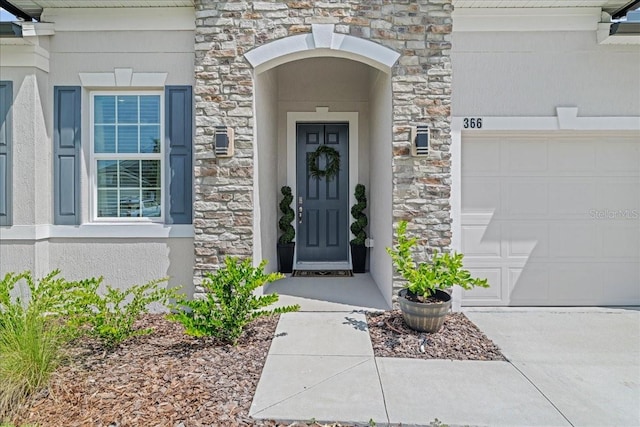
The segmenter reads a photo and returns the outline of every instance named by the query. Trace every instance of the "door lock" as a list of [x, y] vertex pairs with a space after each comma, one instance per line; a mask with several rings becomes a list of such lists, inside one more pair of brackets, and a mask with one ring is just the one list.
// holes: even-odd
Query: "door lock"
[[301, 197], [299, 197], [298, 204], [298, 223], [301, 224], [303, 223], [303, 198]]

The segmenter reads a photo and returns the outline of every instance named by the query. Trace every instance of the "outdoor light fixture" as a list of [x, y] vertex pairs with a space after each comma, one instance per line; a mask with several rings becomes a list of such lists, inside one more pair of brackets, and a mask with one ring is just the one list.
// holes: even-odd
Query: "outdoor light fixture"
[[234, 133], [232, 127], [220, 126], [216, 126], [215, 131], [213, 145], [214, 152], [216, 155], [216, 157], [229, 157], [233, 156], [234, 152]]
[[428, 156], [429, 147], [430, 131], [427, 125], [419, 125], [412, 127], [412, 133], [411, 137], [412, 143], [412, 154], [415, 156]]

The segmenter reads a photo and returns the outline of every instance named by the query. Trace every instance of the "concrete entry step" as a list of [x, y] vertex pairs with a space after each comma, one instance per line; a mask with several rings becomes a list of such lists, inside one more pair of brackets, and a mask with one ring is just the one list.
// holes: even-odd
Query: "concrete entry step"
[[281, 296], [277, 306], [296, 304], [301, 305], [301, 311], [317, 311], [322, 312], [364, 310], [378, 311], [390, 309], [390, 305], [383, 296], [369, 273], [356, 274], [352, 277], [288, 277], [270, 284], [266, 289], [265, 293], [276, 292]]

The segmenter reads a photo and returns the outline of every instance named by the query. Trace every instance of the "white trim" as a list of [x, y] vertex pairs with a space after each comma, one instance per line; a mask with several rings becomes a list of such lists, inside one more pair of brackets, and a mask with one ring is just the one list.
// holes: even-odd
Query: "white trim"
[[54, 24], [50, 23], [20, 21], [15, 23], [22, 27], [22, 36], [25, 37], [50, 36], [55, 34]]
[[[348, 122], [349, 126], [349, 209], [347, 209], [348, 216], [351, 208], [355, 203], [355, 187], [358, 182], [359, 138], [358, 132], [359, 120], [359, 116], [358, 112], [329, 112], [328, 107], [317, 107], [315, 112], [287, 112], [287, 185], [291, 187], [294, 198], [294, 203], [297, 203], [296, 168], [296, 125], [300, 122], [316, 122], [320, 123], [329, 122]], [[353, 238], [351, 231], [349, 239]], [[294, 267], [298, 261], [294, 260]]]
[[453, 32], [461, 32], [512, 31], [516, 32], [545, 31], [596, 31], [602, 15], [601, 8], [597, 7], [581, 7], [568, 8], [556, 7], [558, 8], [479, 8], [475, 9], [457, 8], [452, 12]]
[[89, 224], [78, 226], [47, 225], [18, 225], [10, 227], [0, 227], [0, 241], [23, 240], [33, 241], [60, 238], [94, 239], [99, 238], [109, 239], [113, 238], [138, 239], [194, 238], [194, 225], [132, 224]]
[[[106, 222], [113, 223], [123, 222], [139, 224], [152, 223], [164, 224], [165, 216], [165, 209], [167, 205], [168, 185], [165, 181], [165, 148], [164, 134], [165, 130], [164, 111], [164, 91], [115, 91], [94, 91], [89, 94], [90, 101], [89, 118], [90, 160], [89, 173], [90, 189], [89, 193], [90, 207], [90, 212], [89, 217], [92, 223], [102, 223]], [[128, 95], [142, 96], [149, 95], [155, 95], [160, 97], [160, 153], [95, 153], [94, 146], [94, 98], [101, 95], [115, 96]], [[160, 203], [161, 213], [159, 217], [142, 217], [138, 218], [120, 217], [97, 217], [97, 169], [96, 165], [98, 160], [156, 160], [160, 162], [161, 180], [160, 178], [161, 204]]]
[[[531, 131], [535, 130], [546, 131], [571, 130], [582, 131], [640, 131], [640, 116], [616, 117], [578, 117], [578, 107], [556, 107], [557, 116], [537, 117], [506, 117], [484, 116], [479, 115], [462, 117], [458, 116], [452, 117], [452, 130], [470, 132], [495, 131]], [[468, 117], [482, 118], [482, 129], [468, 129], [463, 127], [463, 120]]]
[[84, 88], [103, 88], [126, 87], [151, 88], [161, 88], [165, 86], [168, 73], [136, 73], [130, 68], [115, 68], [114, 72], [86, 73], [78, 73], [81, 84]]
[[0, 65], [3, 67], [33, 67], [48, 73], [50, 69], [50, 55], [48, 51], [36, 44], [32, 43], [32, 40], [20, 38], [0, 38]]
[[253, 67], [257, 73], [261, 73], [277, 66], [291, 61], [314, 57], [336, 57], [349, 59], [364, 63], [385, 72], [390, 73], [391, 68], [399, 58], [400, 54], [388, 48], [373, 42], [348, 35], [335, 33], [335, 26], [331, 24], [312, 24], [312, 33], [287, 37], [265, 44], [246, 53], [245, 57]]
[[[452, 228], [451, 249], [458, 252], [462, 252], [462, 246], [461, 235], [462, 231], [461, 222], [462, 170], [461, 164], [462, 148], [462, 135], [461, 130], [451, 130], [451, 144], [450, 148], [451, 152], [451, 191], [450, 202], [452, 221]], [[452, 293], [452, 310], [455, 312], [461, 312], [462, 289], [458, 286], [454, 286]]]
[[55, 32], [71, 31], [75, 32], [88, 31], [195, 31], [195, 11], [193, 7], [127, 7], [119, 8], [45, 8], [40, 20], [55, 23]]
[[640, 34], [626, 34], [610, 35], [610, 29], [612, 24], [603, 22], [604, 23], [599, 23], [597, 33], [597, 40], [598, 44], [609, 45], [636, 45], [640, 44]]

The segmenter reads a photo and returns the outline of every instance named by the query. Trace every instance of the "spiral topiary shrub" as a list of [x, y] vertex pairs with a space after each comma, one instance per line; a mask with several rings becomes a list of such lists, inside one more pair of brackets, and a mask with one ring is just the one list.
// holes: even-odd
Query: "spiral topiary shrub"
[[356, 236], [350, 241], [353, 245], [364, 245], [367, 237], [365, 230], [368, 223], [367, 217], [363, 212], [367, 205], [367, 199], [365, 193], [365, 186], [361, 184], [357, 184], [355, 190], [356, 205], [355, 203], [351, 209], [351, 214], [354, 220], [350, 227], [351, 232]]
[[279, 229], [281, 230], [282, 234], [279, 239], [280, 244], [284, 245], [292, 243], [295, 236], [295, 229], [291, 224], [295, 217], [295, 212], [290, 206], [293, 200], [292, 192], [290, 186], [283, 186], [281, 190], [283, 198], [279, 205], [282, 215], [279, 221]]

